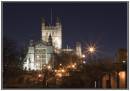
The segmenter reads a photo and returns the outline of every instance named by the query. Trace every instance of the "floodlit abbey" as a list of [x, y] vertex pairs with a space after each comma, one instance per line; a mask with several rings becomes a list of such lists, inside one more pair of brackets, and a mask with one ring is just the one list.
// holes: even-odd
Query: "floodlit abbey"
[[81, 49], [81, 44], [79, 43], [76, 44], [76, 48], [74, 49], [66, 48], [62, 48], [62, 27], [60, 19], [57, 17], [56, 21], [55, 26], [51, 25], [46, 25], [45, 19], [43, 18], [42, 17], [41, 28], [41, 39], [39, 41], [35, 42], [31, 40], [28, 48], [28, 51], [24, 60], [23, 69], [26, 70], [40, 70], [44, 69], [45, 64], [46, 65], [50, 65], [53, 69], [54, 65], [54, 61], [53, 59], [54, 55], [53, 55], [54, 53], [67, 52], [73, 52], [71, 51], [76, 52], [74, 53], [78, 55], [77, 56], [81, 57], [82, 54]]

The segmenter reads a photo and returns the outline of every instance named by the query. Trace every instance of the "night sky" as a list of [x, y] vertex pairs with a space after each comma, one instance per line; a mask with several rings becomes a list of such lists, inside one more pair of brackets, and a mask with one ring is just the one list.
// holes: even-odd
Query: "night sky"
[[41, 34], [41, 22], [40, 17], [44, 17], [47, 22], [50, 23], [51, 21], [51, 7], [53, 11], [53, 20], [52, 24], [54, 25], [56, 20], [57, 15], [61, 18], [61, 21], [63, 29], [63, 48], [66, 48], [66, 45], [68, 45], [73, 48], [74, 48], [77, 41], [81, 42], [84, 49], [86, 44], [92, 42], [96, 43], [100, 51], [102, 51], [104, 55], [113, 56], [116, 52], [118, 48], [127, 48], [127, 3], [125, 2], [118, 2], [114, 3], [114, 2], [110, 3], [106, 2], [104, 3], [100, 2], [96, 2], [90, 3], [92, 2], [74, 3], [64, 3], [66, 2], [58, 3], [59, 2], [51, 3], [44, 2], [36, 3], [22, 3], [18, 3], [12, 2], [14, 3], [4, 3], [3, 6], [3, 35], [15, 40], [18, 44], [19, 48], [28, 43], [30, 39], [36, 40], [34, 41], [40, 40]]

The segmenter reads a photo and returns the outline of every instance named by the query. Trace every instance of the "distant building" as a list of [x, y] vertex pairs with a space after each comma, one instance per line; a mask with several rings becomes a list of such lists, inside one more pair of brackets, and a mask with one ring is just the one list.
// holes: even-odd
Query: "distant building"
[[102, 78], [102, 86], [100, 87], [105, 88], [126, 88], [127, 86], [127, 84], [126, 79], [127, 81], [126, 71], [122, 71], [124, 70], [117, 72], [111, 72], [108, 74], [109, 73], [104, 74], [104, 76]]
[[53, 69], [54, 65], [53, 54], [56, 53], [64, 52], [68, 53], [72, 52], [76, 54], [77, 54], [77, 56], [81, 57], [82, 54], [81, 49], [81, 44], [79, 43], [76, 44], [76, 50], [69, 48], [62, 48], [62, 26], [59, 18], [57, 18], [55, 26], [50, 25], [46, 25], [45, 21], [42, 17], [41, 36], [41, 40], [38, 42], [36, 42], [30, 41], [30, 44], [28, 48], [28, 51], [24, 60], [23, 69], [26, 70], [41, 70], [45, 68], [45, 66], [50, 65]]
[[113, 68], [114, 67], [112, 71], [111, 72], [107, 72], [103, 75], [102, 80], [102, 88], [127, 88], [127, 61], [128, 63], [127, 59], [128, 61], [127, 56], [127, 50], [122, 48], [118, 50], [116, 54], [116, 60], [113, 64]]
[[122, 48], [121, 48], [117, 51], [116, 56], [116, 62], [120, 62], [120, 63], [128, 61], [127, 60], [127, 50]]
[[[53, 48], [51, 39], [51, 35], [48, 39], [48, 42], [41, 41], [33, 43], [35, 42], [31, 41], [30, 40], [30, 44], [28, 48], [28, 52], [25, 59], [26, 60], [24, 64], [23, 68], [27, 70], [42, 70], [44, 66], [44, 65], [51, 64], [53, 60], [51, 59], [53, 55], [54, 51], [53, 53]], [[52, 65], [53, 67], [53, 64]]]
[[67, 47], [66, 49], [62, 49], [62, 52], [67, 53], [73, 53], [75, 50]]

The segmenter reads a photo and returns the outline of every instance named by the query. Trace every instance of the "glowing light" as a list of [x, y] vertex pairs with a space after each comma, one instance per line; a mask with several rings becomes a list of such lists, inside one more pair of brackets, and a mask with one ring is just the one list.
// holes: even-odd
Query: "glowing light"
[[125, 74], [126, 76], [125, 71], [121, 71], [120, 73], [119, 71], [119, 75], [121, 79], [125, 79]]
[[39, 78], [43, 76], [41, 75], [40, 73], [38, 76]]
[[88, 48], [88, 50], [90, 53], [94, 53], [95, 51], [95, 47], [92, 46]]
[[47, 68], [50, 69], [51, 69], [51, 68], [50, 64]]
[[58, 77], [62, 77], [62, 74], [60, 73], [57, 74]]
[[126, 61], [121, 61], [124, 63], [126, 63]]
[[65, 72], [64, 68], [63, 70], [62, 68], [61, 72]]
[[61, 63], [60, 66], [62, 65]]
[[36, 57], [39, 58], [39, 56]]
[[57, 72], [57, 70], [54, 71]]
[[83, 64], [87, 63], [85, 62], [87, 61], [83, 61]]
[[43, 66], [46, 67], [46, 65]]
[[94, 54], [100, 51], [97, 49], [99, 49], [97, 45], [94, 43], [88, 43], [85, 49], [86, 49], [85, 52], [85, 53], [90, 54]]
[[72, 68], [75, 68], [75, 65], [72, 65]]
[[82, 58], [85, 58], [85, 55], [83, 53]]

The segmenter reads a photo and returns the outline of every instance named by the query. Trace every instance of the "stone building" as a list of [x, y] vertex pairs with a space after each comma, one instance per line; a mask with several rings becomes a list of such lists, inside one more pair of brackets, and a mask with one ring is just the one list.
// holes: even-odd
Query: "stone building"
[[23, 68], [26, 70], [41, 70], [43, 69], [45, 65], [49, 65], [53, 66], [53, 61], [52, 57], [54, 52], [53, 51], [52, 40], [51, 35], [48, 39], [48, 42], [43, 41], [39, 41], [34, 43], [33, 41], [30, 41], [30, 44], [28, 48], [28, 52], [25, 59], [25, 64], [24, 62]]
[[30, 41], [30, 45], [29, 45], [27, 54], [24, 60], [23, 69], [28, 70], [40, 70], [44, 69], [45, 66], [50, 65], [53, 69], [54, 65], [53, 54], [56, 53], [60, 53], [61, 51], [66, 52], [73, 52], [78, 55], [77, 56], [81, 57], [82, 53], [81, 52], [81, 45], [80, 43], [76, 44], [76, 49], [68, 49], [62, 48], [62, 26], [59, 18], [57, 18], [56, 23], [55, 25], [46, 25], [45, 19], [43, 18], [42, 17], [41, 32], [41, 40], [37, 42]]

